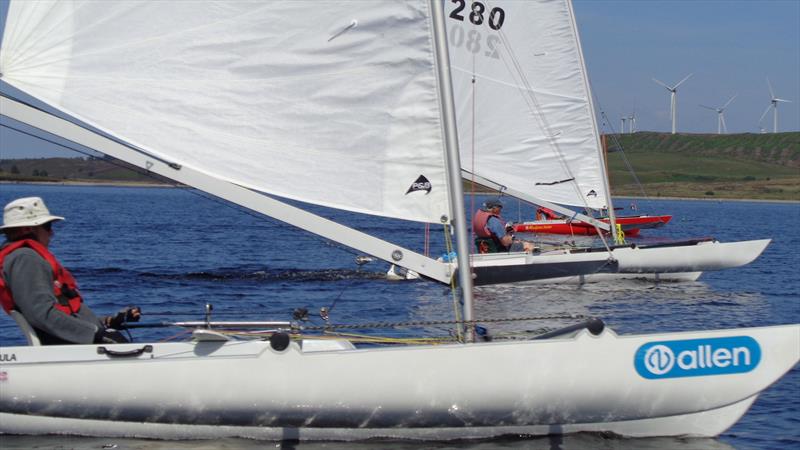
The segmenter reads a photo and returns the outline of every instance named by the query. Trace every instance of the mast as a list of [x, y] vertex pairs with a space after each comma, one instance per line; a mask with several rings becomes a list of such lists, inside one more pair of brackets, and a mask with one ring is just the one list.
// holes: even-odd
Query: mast
[[608, 174], [606, 153], [601, 143], [590, 86], [588, 79], [588, 74], [582, 50], [581, 42], [572, 4], [572, 0], [566, 1], [570, 16], [571, 24], [573, 28], [576, 39], [576, 44], [582, 70], [583, 74], [583, 79], [586, 87], [587, 99], [591, 119], [595, 137], [596, 137], [598, 157], [600, 160], [600, 169], [602, 174], [603, 188], [605, 189], [610, 227], [610, 232], [614, 238], [614, 242], [617, 243], [616, 220], [610, 188], [609, 178]]
[[451, 222], [455, 228], [456, 236], [459, 282], [461, 289], [463, 301], [463, 319], [466, 323], [465, 328], [466, 341], [472, 341], [474, 336], [473, 329], [468, 323], [473, 320], [472, 272], [469, 260], [468, 235], [466, 225], [463, 188], [461, 177], [461, 169], [453, 92], [450, 69], [450, 62], [447, 43], [445, 22], [442, 2], [438, 0], [429, 0], [433, 22], [434, 40], [440, 99], [443, 118], [443, 128], [447, 159], [446, 164], [451, 210]]

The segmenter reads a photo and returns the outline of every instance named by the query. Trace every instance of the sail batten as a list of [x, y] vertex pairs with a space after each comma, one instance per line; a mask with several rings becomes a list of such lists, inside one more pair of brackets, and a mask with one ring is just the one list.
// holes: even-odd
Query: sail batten
[[0, 64], [5, 81], [49, 105], [156, 156], [241, 186], [283, 197], [355, 212], [435, 223], [450, 212], [444, 165], [441, 120], [427, 1], [344, 2], [325, 1], [261, 2], [192, 1], [143, 3], [136, 1], [94, 2], [37, 2], [36, 7], [11, 3]]

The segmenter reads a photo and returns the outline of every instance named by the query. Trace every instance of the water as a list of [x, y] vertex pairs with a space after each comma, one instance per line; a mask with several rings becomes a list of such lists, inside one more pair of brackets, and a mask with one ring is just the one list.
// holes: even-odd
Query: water
[[[0, 185], [0, 205], [20, 196], [42, 195], [54, 214], [66, 216], [67, 221], [56, 225], [51, 249], [76, 276], [88, 303], [99, 313], [109, 314], [126, 305], [141, 305], [147, 320], [196, 320], [202, 318], [204, 303], [213, 303], [215, 319], [290, 320], [293, 308], [306, 307], [313, 314], [328, 306], [335, 323], [390, 321], [444, 320], [452, 318], [452, 303], [444, 286], [426, 282], [389, 282], [384, 279], [385, 263], [375, 261], [359, 268], [352, 252], [301, 231], [186, 190], [170, 188]], [[476, 317], [502, 317], [568, 313], [598, 316], [619, 333], [655, 332], [771, 325], [800, 322], [800, 257], [799, 204], [778, 203], [656, 200], [639, 203], [640, 212], [673, 214], [673, 221], [663, 229], [644, 231], [641, 240], [714, 236], [725, 242], [770, 237], [774, 240], [759, 259], [746, 267], [704, 274], [698, 282], [660, 285], [639, 282], [569, 286], [488, 286], [476, 289]], [[506, 437], [489, 441], [432, 443], [399, 442], [333, 443], [267, 443], [234, 439], [177, 442], [67, 437], [0, 437], [0, 448], [101, 448], [105, 447], [162, 449], [171, 448], [371, 448], [413, 449], [422, 448], [609, 448], [754, 449], [800, 447], [800, 368], [796, 368], [764, 393], [737, 424], [717, 439], [624, 439], [595, 435], [537, 438]], [[424, 226], [315, 208], [318, 213], [420, 251], [424, 243]], [[5, 346], [25, 343], [12, 320], [0, 314], [0, 342]], [[506, 203], [506, 219], [516, 220], [533, 217], [532, 208]], [[178, 332], [172, 328], [136, 332], [136, 340], [166, 339]], [[395, 331], [399, 335], [448, 333], [446, 325]], [[432, 254], [444, 253], [442, 230], [431, 230]], [[529, 327], [556, 326], [561, 323], [531, 323]], [[507, 325], [490, 325], [493, 332], [502, 333]], [[617, 202], [627, 207], [630, 199]]]

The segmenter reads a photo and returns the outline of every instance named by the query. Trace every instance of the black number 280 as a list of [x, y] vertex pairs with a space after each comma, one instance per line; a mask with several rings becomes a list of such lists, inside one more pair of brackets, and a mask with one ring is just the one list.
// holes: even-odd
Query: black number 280
[[[482, 3], [478, 1], [471, 2], [471, 12], [469, 15], [469, 21], [475, 25], [480, 25], [484, 23], [484, 15], [486, 11], [486, 6]], [[499, 30], [503, 25], [505, 17], [505, 13], [502, 8], [496, 7], [489, 12], [487, 22], [490, 28], [494, 30]], [[452, 0], [450, 1], [458, 6], [450, 13], [449, 17], [459, 21], [464, 21], [465, 17], [462, 13], [466, 6], [466, 0]]]

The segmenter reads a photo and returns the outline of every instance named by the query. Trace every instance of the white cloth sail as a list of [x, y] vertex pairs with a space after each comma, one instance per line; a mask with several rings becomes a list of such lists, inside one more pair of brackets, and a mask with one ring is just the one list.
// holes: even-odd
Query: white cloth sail
[[368, 2], [310, 1], [171, 1], [74, 1], [11, 2], [0, 61], [3, 80], [44, 102], [153, 155], [239, 185], [280, 196], [351, 211], [438, 223], [442, 215], [451, 215], [446, 185], [445, 161], [428, 2], [407, 0]]
[[462, 168], [513, 189], [550, 202], [599, 209], [607, 206], [604, 167], [577, 30], [568, 0], [513, 1], [487, 0], [482, 8], [469, 3], [462, 9], [456, 4], [448, 6], [448, 35], [456, 104]]

